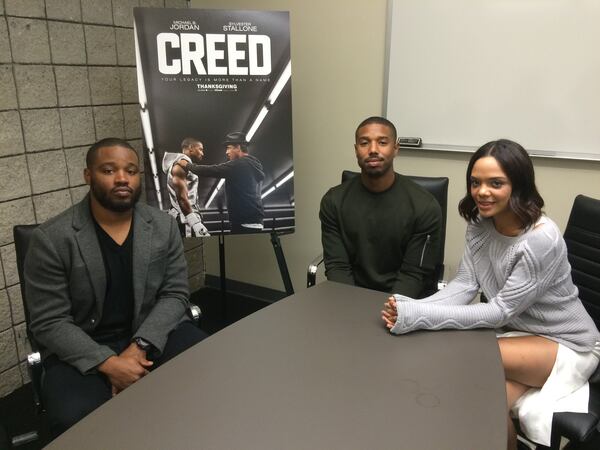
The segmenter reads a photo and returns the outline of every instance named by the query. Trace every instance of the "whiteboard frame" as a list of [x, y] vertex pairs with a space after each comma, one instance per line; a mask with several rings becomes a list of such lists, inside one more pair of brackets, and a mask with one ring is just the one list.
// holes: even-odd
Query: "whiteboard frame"
[[[387, 117], [388, 111], [389, 80], [390, 76], [390, 63], [391, 53], [394, 4], [396, 0], [387, 0], [386, 31], [384, 61], [384, 71], [383, 100], [382, 109], [384, 117]], [[537, 149], [526, 149], [528, 153], [531, 157], [592, 161], [600, 161], [600, 154], [589, 153], [567, 152], [553, 151]], [[474, 146], [470, 146], [430, 143], [423, 142], [420, 147], [416, 147], [400, 146], [401, 149], [451, 152], [466, 153], [473, 153], [479, 148]]]

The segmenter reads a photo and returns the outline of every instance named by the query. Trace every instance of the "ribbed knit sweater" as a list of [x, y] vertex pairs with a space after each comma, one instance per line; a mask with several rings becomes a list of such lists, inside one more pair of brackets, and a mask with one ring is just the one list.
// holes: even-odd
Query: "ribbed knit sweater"
[[[391, 331], [399, 335], [420, 329], [438, 330], [445, 329], [496, 328], [502, 331], [517, 330], [539, 335], [563, 344], [576, 351], [591, 351], [596, 341], [600, 341], [600, 334], [578, 297], [578, 291], [572, 281], [570, 266], [568, 262], [566, 245], [556, 224], [546, 217], [542, 217], [535, 227], [515, 237], [508, 237], [497, 232], [491, 219], [482, 219], [478, 224], [468, 224], [466, 235], [466, 248], [457, 275], [444, 289], [429, 297], [415, 301], [408, 297], [396, 295], [398, 319]], [[479, 287], [488, 299], [488, 303], [469, 304], [477, 294]]]

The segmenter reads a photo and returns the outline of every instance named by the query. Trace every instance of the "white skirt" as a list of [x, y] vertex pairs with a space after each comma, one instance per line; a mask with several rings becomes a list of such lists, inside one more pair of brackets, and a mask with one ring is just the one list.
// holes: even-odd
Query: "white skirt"
[[[555, 412], [567, 412], [588, 413], [589, 391], [588, 379], [594, 372], [600, 360], [597, 355], [600, 350], [600, 343], [596, 343], [595, 351], [585, 352], [577, 352], [558, 342], [558, 350], [554, 366], [547, 380], [541, 388], [531, 388], [520, 397], [510, 411], [513, 416], [518, 417], [521, 431], [531, 440], [541, 445], [550, 446], [551, 437], [552, 419]], [[499, 337], [509, 337], [526, 336], [532, 334], [523, 332], [511, 332], [496, 335]]]

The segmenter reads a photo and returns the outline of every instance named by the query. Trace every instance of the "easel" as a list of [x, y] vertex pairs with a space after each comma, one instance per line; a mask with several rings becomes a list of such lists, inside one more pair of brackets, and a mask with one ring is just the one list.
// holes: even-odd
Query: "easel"
[[[276, 231], [273, 225], [270, 232], [270, 239], [276, 258], [279, 269], [287, 296], [294, 294], [293, 287], [282, 246], [279, 236], [291, 233], [287, 232]], [[222, 306], [221, 311], [223, 322], [227, 317], [227, 298], [226, 275], [225, 252], [225, 243], [224, 220], [222, 217], [221, 222], [221, 232], [218, 237], [219, 239], [219, 259], [220, 279], [221, 301]]]
[[293, 286], [291, 280], [288, 269], [287, 265], [279, 237], [280, 236], [285, 234], [289, 234], [289, 232], [278, 232], [272, 229], [270, 234], [270, 238], [277, 261], [279, 269], [284, 285], [285, 291], [287, 296], [294, 294]]

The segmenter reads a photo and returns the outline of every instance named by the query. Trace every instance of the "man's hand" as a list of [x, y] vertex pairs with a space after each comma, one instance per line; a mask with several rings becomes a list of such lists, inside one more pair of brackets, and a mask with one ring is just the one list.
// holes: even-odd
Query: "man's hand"
[[384, 308], [382, 311], [382, 318], [384, 321], [387, 328], [390, 329], [394, 326], [397, 320], [398, 316], [395, 298], [392, 296], [388, 298], [388, 301], [384, 304]]
[[112, 386], [112, 393], [115, 395], [137, 381], [148, 373], [148, 369], [153, 365], [153, 362], [146, 359], [146, 353], [142, 350], [133, 342], [118, 356], [111, 356], [98, 366], [98, 370], [107, 376]]
[[199, 237], [202, 236], [210, 236], [208, 231], [201, 221], [199, 214], [193, 212], [185, 216], [186, 222], [190, 227], [193, 233], [193, 236]]
[[132, 342], [126, 349], [121, 352], [120, 357], [131, 357], [138, 361], [142, 365], [145, 367], [153, 364], [152, 361], [147, 360], [146, 357], [147, 356], [146, 351], [141, 349], [135, 342]]

